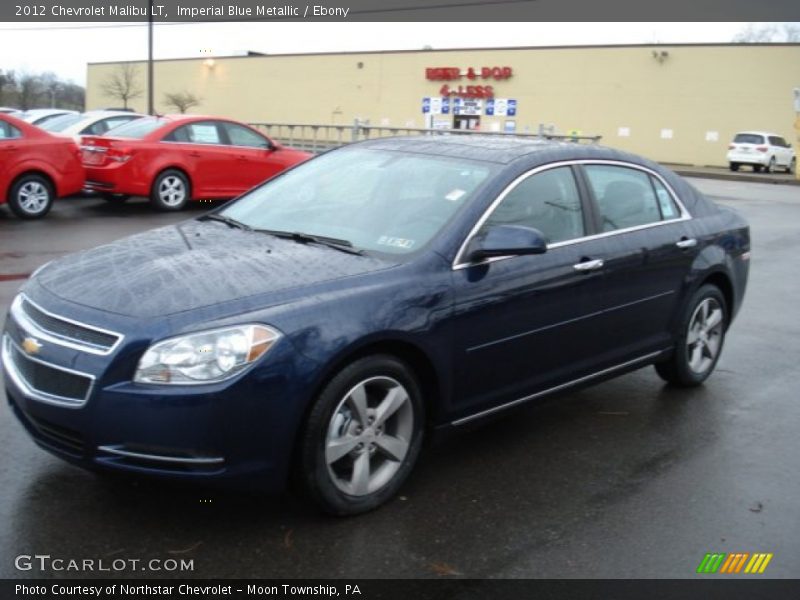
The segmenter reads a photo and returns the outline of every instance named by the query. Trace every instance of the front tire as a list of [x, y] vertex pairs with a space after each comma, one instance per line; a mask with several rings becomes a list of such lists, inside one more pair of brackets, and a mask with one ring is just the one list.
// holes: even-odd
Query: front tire
[[766, 173], [770, 173], [774, 172], [776, 164], [776, 160], [774, 156], [769, 160], [769, 161], [765, 168], [764, 168]]
[[796, 158], [793, 157], [790, 162], [786, 169], [786, 172], [790, 174], [794, 174], [796, 171]]
[[16, 216], [22, 219], [30, 220], [42, 218], [50, 211], [55, 196], [52, 184], [43, 176], [36, 174], [26, 174], [16, 180], [11, 189], [8, 201], [9, 207]]
[[420, 388], [412, 371], [401, 361], [389, 355], [376, 355], [357, 360], [336, 374], [319, 395], [308, 417], [300, 442], [299, 476], [304, 490], [325, 512], [339, 516], [359, 514], [375, 509], [395, 495], [415, 464], [421, 448], [424, 426], [424, 405]]
[[693, 387], [702, 384], [713, 372], [722, 350], [728, 316], [725, 300], [719, 289], [715, 285], [706, 284], [696, 291], [684, 309], [680, 323], [680, 333], [676, 339], [675, 350], [669, 359], [655, 364], [655, 368], [660, 377], [671, 384], [683, 387]]
[[168, 169], [159, 174], [153, 184], [151, 190], [150, 201], [155, 209], [166, 212], [182, 210], [187, 204], [190, 198], [190, 185], [188, 179], [185, 174], [180, 171], [173, 169]]

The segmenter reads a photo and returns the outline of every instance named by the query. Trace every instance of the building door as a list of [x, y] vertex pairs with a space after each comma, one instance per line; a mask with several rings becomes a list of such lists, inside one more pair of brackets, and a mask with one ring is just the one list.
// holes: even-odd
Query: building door
[[454, 115], [453, 129], [472, 130], [478, 130], [480, 127], [480, 116], [476, 115]]

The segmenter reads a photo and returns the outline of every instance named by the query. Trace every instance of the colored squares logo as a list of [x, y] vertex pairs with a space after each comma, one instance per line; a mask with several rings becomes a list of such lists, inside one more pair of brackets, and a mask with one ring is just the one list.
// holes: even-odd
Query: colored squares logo
[[702, 574], [763, 574], [773, 557], [773, 553], [707, 553], [698, 567], [696, 572]]

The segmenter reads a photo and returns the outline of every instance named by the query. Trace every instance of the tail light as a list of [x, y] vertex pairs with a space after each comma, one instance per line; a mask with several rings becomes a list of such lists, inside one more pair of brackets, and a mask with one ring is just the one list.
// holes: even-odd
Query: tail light
[[737, 148], [736, 147], [734, 144], [729, 144], [728, 148], [729, 150], [733, 150]]
[[766, 146], [757, 146], [756, 149], [757, 151], [762, 152], [766, 152], [768, 151], [768, 147]]
[[105, 156], [109, 159], [107, 160], [115, 161], [120, 163], [124, 163], [132, 158], [132, 151], [127, 148], [110, 148]]

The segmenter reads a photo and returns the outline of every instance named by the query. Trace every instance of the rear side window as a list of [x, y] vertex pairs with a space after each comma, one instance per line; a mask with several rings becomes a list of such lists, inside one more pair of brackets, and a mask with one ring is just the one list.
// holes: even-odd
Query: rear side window
[[220, 133], [217, 124], [213, 122], [194, 122], [178, 128], [165, 137], [165, 141], [183, 142], [187, 143], [206, 144], [220, 144], [221, 140]]
[[[650, 175], [637, 169], [605, 165], [589, 165], [584, 168], [598, 206], [603, 231], [611, 231], [644, 225], [660, 221], [662, 212]], [[667, 213], [677, 209], [670, 209], [667, 203]]]
[[770, 144], [774, 146], [781, 147], [786, 147], [787, 145], [785, 141], [782, 137], [776, 136], [770, 136], [769, 139]]
[[4, 121], [0, 121], [0, 140], [11, 139], [17, 139], [22, 137], [21, 131], [9, 123]]
[[517, 225], [535, 228], [543, 234], [547, 243], [554, 243], [582, 237], [585, 232], [580, 198], [572, 172], [569, 167], [559, 167], [535, 174], [524, 180], [508, 193], [501, 203], [497, 206], [484, 225], [484, 229], [496, 225]]
[[764, 144], [764, 137], [760, 135], [754, 134], [741, 133], [736, 135], [734, 139], [734, 143], [745, 144]]

